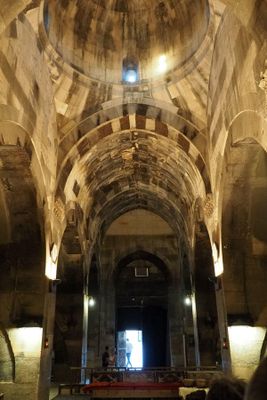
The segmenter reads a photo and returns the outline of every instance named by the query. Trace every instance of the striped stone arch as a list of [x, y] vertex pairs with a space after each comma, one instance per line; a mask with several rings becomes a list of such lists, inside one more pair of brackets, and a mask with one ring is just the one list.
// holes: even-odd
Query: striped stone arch
[[[93, 207], [89, 213], [85, 223], [85, 228], [88, 233], [88, 248], [92, 247], [98, 240], [101, 242], [108, 228], [112, 222], [125, 213], [137, 208], [150, 211], [156, 214], [166, 221], [173, 230], [174, 234], [183, 242], [183, 247], [189, 249], [191, 246], [189, 239], [189, 226], [183, 222], [183, 215], [180, 210], [177, 209], [177, 205], [160, 194], [154, 194], [143, 188], [137, 198], [135, 192], [129, 189], [130, 190], [124, 190], [109, 201], [101, 208], [99, 212], [95, 212]], [[158, 209], [158, 199], [161, 199], [161, 207]], [[134, 202], [131, 201], [131, 196], [134, 196]], [[90, 232], [88, 231], [88, 227], [90, 227]], [[118, 204], [120, 205], [118, 210]]]
[[145, 130], [150, 131], [168, 139], [178, 145], [186, 154], [191, 160], [199, 172], [204, 182], [206, 193], [211, 193], [211, 188], [208, 170], [204, 159], [206, 148], [206, 137], [194, 125], [180, 116], [146, 104], [128, 104], [108, 110], [103, 110], [89, 117], [65, 134], [60, 144], [58, 166], [57, 197], [60, 197], [64, 203], [64, 190], [67, 179], [77, 160], [81, 158], [100, 141], [110, 135], [124, 131], [139, 130]]

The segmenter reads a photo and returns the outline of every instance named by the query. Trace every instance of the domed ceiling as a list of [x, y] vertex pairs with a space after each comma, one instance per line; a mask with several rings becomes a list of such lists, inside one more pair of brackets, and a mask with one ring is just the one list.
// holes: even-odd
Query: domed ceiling
[[46, 0], [44, 10], [44, 22], [48, 37], [52, 45], [65, 61], [77, 70], [92, 78], [107, 82], [120, 83], [124, 80], [123, 67], [127, 69], [127, 63], [133, 65], [137, 72], [136, 80], [143, 80], [157, 78], [163, 74], [184, 64], [197, 51], [205, 36], [209, 21], [209, 9], [208, 0], [75, 0]]

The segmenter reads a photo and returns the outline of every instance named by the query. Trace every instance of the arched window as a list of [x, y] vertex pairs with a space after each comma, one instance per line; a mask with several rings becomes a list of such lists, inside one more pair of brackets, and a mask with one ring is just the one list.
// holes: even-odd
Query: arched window
[[122, 79], [124, 83], [134, 83], [138, 81], [139, 79], [138, 66], [138, 62], [134, 57], [130, 57], [128, 56], [123, 59]]

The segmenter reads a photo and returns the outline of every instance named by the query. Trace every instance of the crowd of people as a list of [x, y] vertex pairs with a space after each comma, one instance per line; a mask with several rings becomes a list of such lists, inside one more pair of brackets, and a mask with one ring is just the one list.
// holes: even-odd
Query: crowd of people
[[209, 390], [207, 394], [204, 390], [199, 390], [190, 394], [186, 396], [186, 400], [267, 400], [267, 356], [260, 364], [254, 373], [252, 377], [248, 383], [242, 380], [236, 378], [224, 377], [213, 381], [210, 386]]

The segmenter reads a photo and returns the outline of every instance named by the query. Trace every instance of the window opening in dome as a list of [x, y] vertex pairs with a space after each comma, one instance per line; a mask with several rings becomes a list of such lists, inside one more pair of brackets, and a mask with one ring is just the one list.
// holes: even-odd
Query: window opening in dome
[[138, 67], [138, 63], [134, 58], [130, 57], [126, 57], [123, 61], [122, 78], [123, 82], [129, 83], [133, 83], [137, 82], [139, 78]]

